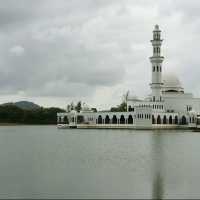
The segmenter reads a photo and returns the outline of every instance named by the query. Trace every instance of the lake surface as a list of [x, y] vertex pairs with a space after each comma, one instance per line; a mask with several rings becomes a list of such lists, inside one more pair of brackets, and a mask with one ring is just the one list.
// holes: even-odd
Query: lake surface
[[123, 130], [59, 130], [54, 126], [0, 126], [0, 198], [109, 198], [200, 198], [200, 133], [196, 133], [187, 131], [145, 131]]

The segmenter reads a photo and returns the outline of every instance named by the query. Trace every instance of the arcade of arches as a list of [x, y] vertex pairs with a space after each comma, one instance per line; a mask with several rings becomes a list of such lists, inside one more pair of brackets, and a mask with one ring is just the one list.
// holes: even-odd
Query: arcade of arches
[[160, 115], [159, 115], [155, 117], [156, 116], [152, 115], [152, 124], [177, 124], [184, 125], [188, 124], [188, 122], [185, 116], [184, 115], [179, 119], [178, 120], [178, 116], [172, 117], [171, 114], [168, 118], [165, 114], [162, 119]]
[[118, 118], [116, 117], [118, 116], [114, 115], [110, 118], [107, 114], [106, 117], [103, 119], [101, 115], [99, 115], [97, 119], [97, 124], [133, 124], [133, 119], [132, 115], [129, 115], [128, 118], [124, 118], [126, 117], [123, 115], [122, 115]]

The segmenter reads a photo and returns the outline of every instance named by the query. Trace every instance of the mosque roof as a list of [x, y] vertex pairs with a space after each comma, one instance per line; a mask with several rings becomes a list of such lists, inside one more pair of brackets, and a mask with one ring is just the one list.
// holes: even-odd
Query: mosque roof
[[164, 74], [163, 77], [163, 85], [164, 83], [162, 90], [164, 92], [182, 92], [182, 93], [184, 92], [184, 88], [183, 88], [181, 83], [178, 77], [173, 73], [166, 73], [168, 74]]

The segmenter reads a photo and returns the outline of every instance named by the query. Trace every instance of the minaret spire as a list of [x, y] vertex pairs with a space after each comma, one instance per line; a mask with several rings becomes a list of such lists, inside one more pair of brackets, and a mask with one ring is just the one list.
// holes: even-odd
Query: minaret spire
[[155, 25], [153, 32], [153, 40], [151, 40], [151, 41], [153, 48], [153, 56], [149, 58], [152, 64], [152, 83], [149, 85], [151, 85], [152, 93], [152, 101], [157, 102], [161, 102], [162, 100], [162, 93], [161, 89], [163, 84], [162, 81], [162, 63], [165, 57], [161, 56], [161, 47], [163, 39], [162, 41], [161, 37], [161, 30], [160, 30], [158, 25]]

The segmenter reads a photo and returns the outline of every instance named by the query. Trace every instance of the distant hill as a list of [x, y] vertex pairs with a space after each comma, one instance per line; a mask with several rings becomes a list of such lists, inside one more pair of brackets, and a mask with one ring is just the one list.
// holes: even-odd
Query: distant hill
[[13, 104], [22, 109], [29, 110], [39, 109], [40, 107], [40, 106], [32, 102], [26, 101], [20, 101], [16, 102]]
[[1, 105], [5, 106], [10, 105], [14, 105], [18, 107], [19, 108], [26, 110], [35, 110], [40, 108], [40, 106], [32, 102], [26, 101], [17, 101], [19, 102], [11, 103], [13, 102], [9, 103], [5, 103]]

